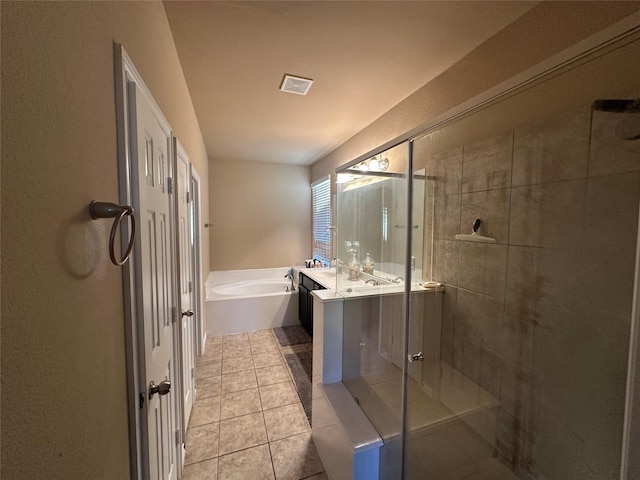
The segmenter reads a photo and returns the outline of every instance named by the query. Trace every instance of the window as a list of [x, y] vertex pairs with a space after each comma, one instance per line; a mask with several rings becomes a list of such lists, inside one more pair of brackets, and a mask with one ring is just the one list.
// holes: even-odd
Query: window
[[329, 177], [325, 180], [319, 181], [312, 186], [313, 242], [313, 258], [317, 258], [325, 262], [330, 263], [331, 257], [331, 242], [332, 230], [330, 229], [331, 223], [331, 186]]

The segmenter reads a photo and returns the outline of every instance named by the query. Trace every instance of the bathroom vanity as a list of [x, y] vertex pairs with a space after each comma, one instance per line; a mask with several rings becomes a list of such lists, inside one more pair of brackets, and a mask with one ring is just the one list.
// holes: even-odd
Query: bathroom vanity
[[[299, 302], [298, 306], [299, 312], [299, 318], [301, 325], [313, 336], [313, 299], [311, 292], [317, 290], [322, 290], [331, 287], [327, 285], [332, 277], [331, 275], [322, 274], [330, 270], [322, 269], [316, 269], [310, 268], [308, 269], [301, 269], [298, 274], [298, 285], [299, 295], [298, 293]], [[333, 277], [335, 283], [335, 275]]]

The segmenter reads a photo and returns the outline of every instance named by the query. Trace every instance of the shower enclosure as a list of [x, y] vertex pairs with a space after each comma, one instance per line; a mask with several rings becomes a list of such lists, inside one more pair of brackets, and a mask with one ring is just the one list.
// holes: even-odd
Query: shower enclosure
[[[636, 39], [578, 65], [572, 64], [443, 121], [419, 135], [354, 160], [337, 170], [336, 220], [337, 294], [342, 298], [342, 382], [381, 437], [379, 478], [448, 480], [511, 479], [612, 479], [625, 478], [625, 407], [633, 315], [640, 188], [640, 82], [620, 65], [635, 65], [639, 47]], [[495, 241], [477, 241], [471, 232]]]

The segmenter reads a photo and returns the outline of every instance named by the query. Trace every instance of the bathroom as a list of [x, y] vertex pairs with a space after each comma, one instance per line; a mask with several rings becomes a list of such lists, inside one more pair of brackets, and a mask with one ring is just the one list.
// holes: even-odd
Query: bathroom
[[[629, 64], [638, 47], [632, 40], [604, 55], [594, 55], [577, 68], [572, 63], [545, 77], [471, 110], [411, 136], [414, 222], [409, 272], [405, 275], [405, 209], [409, 143], [400, 141], [336, 166], [334, 256], [343, 267], [336, 289], [345, 298], [342, 346], [340, 372], [325, 384], [341, 379], [384, 442], [391, 446], [399, 431], [407, 431], [403, 449], [379, 451], [380, 471], [353, 478], [507, 478], [620, 478], [632, 310], [640, 193], [638, 126], [633, 102], [623, 109], [596, 102], [603, 98], [639, 98], [640, 91], [634, 74], [622, 75], [614, 66]], [[381, 348], [383, 331], [403, 327], [384, 323], [391, 317], [402, 317], [400, 304], [390, 307], [381, 293], [362, 307], [361, 332], [348, 324], [351, 286], [347, 278], [351, 242], [358, 238], [360, 263], [370, 252], [386, 280], [434, 281], [443, 284], [437, 295], [439, 322], [425, 314], [425, 306], [412, 296], [415, 312], [408, 327], [415, 334], [416, 315], [424, 317], [420, 338], [408, 347], [409, 354], [421, 350], [427, 357], [419, 380], [404, 393], [399, 376], [389, 372], [392, 364], [402, 368], [402, 355]], [[356, 467], [334, 452], [339, 435], [330, 428], [317, 436], [314, 424], [314, 439], [330, 478], [340, 478]], [[380, 400], [396, 413], [377, 423], [381, 405], [368, 412], [362, 378], [377, 392], [371, 405]], [[374, 173], [360, 170], [361, 163], [388, 159], [390, 176], [376, 186]], [[329, 169], [321, 163], [312, 169], [312, 182], [322, 181]], [[327, 395], [314, 392], [314, 401], [338, 411]], [[341, 176], [359, 177], [364, 185], [349, 189]], [[350, 347], [355, 342], [357, 368], [347, 365]], [[489, 242], [465, 241], [471, 232]], [[408, 395], [406, 419], [399, 408]], [[587, 85], [580, 82], [583, 77], [599, 79]], [[445, 401], [433, 403], [435, 389]], [[431, 411], [421, 412], [422, 405], [430, 405]], [[379, 432], [393, 431], [389, 439]]]
[[[9, 478], [135, 478], [129, 418], [134, 417], [127, 380], [122, 274], [107, 261], [108, 227], [90, 220], [85, 207], [94, 198], [119, 198], [113, 83], [113, 41], [124, 43], [200, 174], [203, 195], [201, 207], [203, 287], [209, 271], [291, 267], [312, 256], [311, 184], [324, 179], [336, 180], [336, 170], [394, 147], [409, 138], [414, 140], [413, 170], [425, 170], [423, 249], [411, 252], [424, 279], [441, 283], [441, 312], [437, 360], [492, 401], [493, 442], [475, 450], [444, 430], [447, 438], [407, 435], [405, 449], [380, 454], [389, 469], [404, 469], [405, 478], [549, 478], [638, 478], [638, 455], [629, 455], [626, 472], [620, 471], [626, 445], [637, 445], [637, 415], [623, 431], [631, 312], [637, 223], [638, 144], [619, 140], [627, 115], [592, 107], [595, 100], [638, 97], [638, 34], [614, 42], [530, 87], [533, 100], [521, 92], [470, 113], [488, 90], [503, 91], [505, 82], [519, 75], [522, 82], [531, 68], [593, 36], [616, 37], [609, 28], [638, 11], [637, 3], [597, 2], [582, 10], [566, 2], [544, 2], [407, 98], [340, 144], [322, 151], [321, 159], [309, 167], [209, 156], [186, 80], [187, 67], [171, 31], [170, 2], [2, 2], [2, 177], [2, 284], [2, 472]], [[482, 220], [477, 234], [496, 239], [495, 244], [458, 241], [455, 235], [470, 234], [475, 220]], [[407, 398], [408, 418], [418, 410], [401, 386], [389, 392], [398, 406]], [[538, 147], [553, 154], [553, 165], [522, 159], [535, 158]], [[452, 426], [487, 440], [463, 421]], [[479, 172], [492, 171], [491, 178], [469, 177], [469, 166]], [[336, 231], [336, 257], [347, 239]], [[557, 144], [576, 155], [557, 158]], [[411, 263], [405, 255], [392, 261], [403, 268]], [[266, 130], [269, 117], [254, 115]], [[603, 142], [616, 154], [602, 155]], [[308, 129], [318, 136], [327, 125]], [[491, 152], [491, 161], [482, 161], [482, 153]], [[389, 43], [381, 28], [381, 47]], [[323, 458], [326, 473], [334, 466]], [[375, 264], [384, 263], [372, 249]], [[402, 431], [402, 418], [393, 427]]]

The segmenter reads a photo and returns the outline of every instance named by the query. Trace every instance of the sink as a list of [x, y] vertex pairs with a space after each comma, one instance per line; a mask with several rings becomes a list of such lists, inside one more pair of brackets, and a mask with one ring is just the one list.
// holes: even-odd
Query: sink
[[336, 272], [332, 270], [318, 270], [320, 271], [316, 271], [312, 272], [312, 275], [321, 278], [335, 278], [336, 274]]

